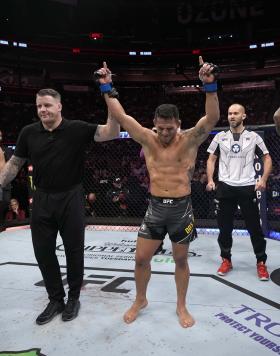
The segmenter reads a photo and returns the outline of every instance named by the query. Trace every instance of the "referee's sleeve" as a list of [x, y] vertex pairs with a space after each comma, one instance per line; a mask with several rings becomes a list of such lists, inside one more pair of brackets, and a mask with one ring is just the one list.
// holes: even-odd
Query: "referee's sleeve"
[[29, 157], [28, 146], [27, 142], [28, 132], [28, 127], [24, 127], [21, 131], [18, 138], [16, 143], [16, 147], [14, 152], [14, 156], [21, 158], [25, 158], [25, 159]]
[[263, 140], [260, 135], [256, 134], [256, 141], [255, 154], [259, 157], [261, 158], [262, 157], [266, 154], [270, 153], [269, 152]]
[[207, 150], [207, 152], [209, 152], [210, 153], [218, 156], [219, 154], [219, 139], [218, 135], [215, 135], [215, 136], [212, 141]]

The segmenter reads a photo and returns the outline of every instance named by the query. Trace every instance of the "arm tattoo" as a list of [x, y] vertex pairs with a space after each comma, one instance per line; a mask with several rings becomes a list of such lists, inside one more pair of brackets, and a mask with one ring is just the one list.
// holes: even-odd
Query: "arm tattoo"
[[195, 169], [195, 167], [190, 167], [187, 171], [188, 179], [189, 177], [189, 182], [191, 182]]
[[10, 160], [6, 163], [2, 170], [0, 174], [0, 185], [4, 187], [15, 178], [17, 174], [25, 162], [27, 160], [24, 158], [17, 157], [13, 155]]

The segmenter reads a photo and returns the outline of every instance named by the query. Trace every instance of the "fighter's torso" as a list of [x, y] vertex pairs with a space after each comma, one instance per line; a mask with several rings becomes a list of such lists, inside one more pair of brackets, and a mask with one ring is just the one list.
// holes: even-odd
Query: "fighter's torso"
[[179, 197], [190, 194], [190, 182], [194, 170], [197, 153], [197, 146], [193, 142], [190, 136], [191, 135], [179, 133], [172, 143], [165, 147], [162, 145], [156, 135], [150, 143], [143, 147], [148, 171], [150, 176], [151, 194], [155, 196], [170, 197]]

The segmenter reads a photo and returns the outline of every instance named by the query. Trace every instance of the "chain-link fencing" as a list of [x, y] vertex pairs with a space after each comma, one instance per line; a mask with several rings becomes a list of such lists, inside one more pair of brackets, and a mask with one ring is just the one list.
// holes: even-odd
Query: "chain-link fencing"
[[[122, 139], [105, 143], [94, 144], [89, 149], [86, 164], [86, 170], [84, 183], [86, 198], [86, 210], [87, 220], [89, 224], [120, 225], [139, 225], [143, 218], [147, 207], [149, 195], [149, 178], [144, 159], [140, 153], [142, 147], [124, 134]], [[264, 200], [261, 204], [261, 211], [263, 224], [267, 219], [267, 228], [279, 231], [280, 205], [280, 139], [273, 127], [260, 127], [250, 129], [257, 130], [263, 137], [273, 159], [273, 171], [269, 179]], [[197, 227], [216, 227], [214, 198], [216, 192], [209, 192], [205, 190], [207, 182], [206, 169], [206, 163], [208, 156], [207, 149], [214, 135], [212, 133], [205, 142], [200, 146], [197, 157], [196, 166], [191, 185], [192, 189], [192, 203]], [[239, 208], [236, 213], [235, 228], [244, 228], [244, 223]]]
[[[121, 139], [100, 143], [93, 143], [87, 148], [84, 180], [85, 200], [85, 211], [87, 224], [98, 226], [121, 226], [129, 231], [140, 225], [148, 205], [149, 194], [149, 177], [146, 167], [144, 158], [141, 154], [141, 146], [130, 138], [126, 133], [122, 133]], [[271, 155], [273, 162], [273, 171], [269, 179], [266, 192], [262, 197], [260, 206], [262, 221], [265, 231], [273, 230], [280, 232], [280, 137], [276, 135], [275, 127], [263, 126], [249, 128], [262, 135]], [[206, 169], [206, 163], [208, 156], [207, 149], [214, 136], [213, 132], [204, 143], [200, 146], [197, 157], [195, 170], [191, 184], [192, 192], [192, 202], [197, 228], [217, 228], [215, 214], [215, 192], [209, 192], [205, 190], [207, 182]], [[26, 209], [28, 218], [28, 193], [24, 187], [24, 182], [28, 181], [29, 189], [29, 202], [32, 203], [32, 171], [30, 165], [26, 174], [22, 173], [13, 184], [14, 196], [18, 197], [21, 206]], [[245, 227], [239, 208], [236, 213], [235, 228], [240, 229]], [[18, 224], [14, 222], [6, 222], [7, 226]], [[217, 171], [214, 176], [217, 180]]]

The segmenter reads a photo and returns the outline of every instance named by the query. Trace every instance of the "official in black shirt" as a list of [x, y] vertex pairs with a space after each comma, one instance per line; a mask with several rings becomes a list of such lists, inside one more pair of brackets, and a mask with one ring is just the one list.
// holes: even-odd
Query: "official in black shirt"
[[[110, 140], [119, 136], [119, 124], [113, 119], [109, 112], [106, 125], [96, 125], [81, 121], [69, 121], [63, 118], [61, 113], [62, 107], [60, 94], [52, 89], [42, 89], [37, 94], [36, 99], [37, 113], [41, 121], [24, 127], [18, 138], [15, 152], [0, 174], [0, 185], [4, 186], [12, 180], [28, 158], [33, 166], [33, 181], [36, 188], [33, 198], [31, 225], [32, 238], [35, 255], [44, 280], [50, 302], [42, 313], [37, 317], [36, 321], [39, 325], [47, 323], [56, 315], [62, 312], [62, 321], [68, 321], [74, 319], [78, 314], [80, 305], [79, 296], [83, 280], [84, 254], [84, 235], [85, 225], [84, 214], [85, 204], [82, 186], [85, 152], [87, 144], [91, 141], [103, 141]], [[67, 304], [64, 304], [65, 292], [63, 286], [59, 265], [56, 255], [56, 239], [59, 231], [64, 245], [67, 264], [67, 276], [69, 288]]]

